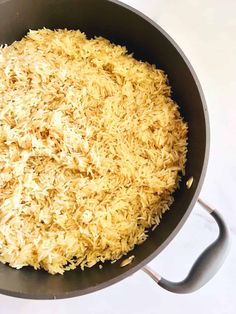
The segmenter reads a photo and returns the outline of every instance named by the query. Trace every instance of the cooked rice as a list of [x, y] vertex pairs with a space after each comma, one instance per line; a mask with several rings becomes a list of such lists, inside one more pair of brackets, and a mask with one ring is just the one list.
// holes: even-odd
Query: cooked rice
[[16, 268], [31, 265], [36, 269], [43, 268], [52, 274], [60, 273], [78, 267], [91, 267], [97, 263], [107, 260], [115, 261], [141, 243], [147, 238], [147, 228], [159, 223], [162, 215], [174, 200], [172, 194], [178, 186], [179, 174], [184, 171], [187, 141], [187, 125], [183, 122], [177, 106], [171, 98], [171, 92], [165, 73], [154, 66], [137, 60], [127, 53], [126, 48], [113, 44], [101, 37], [88, 40], [85, 35], [79, 31], [58, 30], [54, 31], [44, 29], [37, 31], [30, 31], [24, 39], [0, 50], [0, 261]]

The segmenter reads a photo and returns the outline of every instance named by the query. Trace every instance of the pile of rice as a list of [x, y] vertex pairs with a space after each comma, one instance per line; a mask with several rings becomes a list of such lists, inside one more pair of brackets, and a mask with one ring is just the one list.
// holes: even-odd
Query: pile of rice
[[165, 73], [154, 66], [137, 60], [127, 53], [126, 48], [113, 44], [101, 37], [88, 40], [85, 35], [79, 31], [58, 30], [54, 31], [45, 29], [37, 31], [30, 31], [26, 37], [8, 47], [1, 47], [0, 52], [0, 261], [16, 268], [30, 265], [37, 269], [42, 268], [53, 274], [60, 273], [78, 267], [91, 267], [98, 262], [117, 260], [147, 238], [147, 228], [159, 223], [161, 217], [173, 201], [172, 194], [178, 186], [179, 174], [184, 171], [187, 147], [187, 125], [183, 122], [177, 106], [171, 98], [171, 92]]

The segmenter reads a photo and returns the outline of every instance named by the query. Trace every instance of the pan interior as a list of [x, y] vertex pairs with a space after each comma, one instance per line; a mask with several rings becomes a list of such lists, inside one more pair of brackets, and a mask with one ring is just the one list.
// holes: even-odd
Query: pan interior
[[85, 32], [89, 37], [102, 35], [117, 44], [124, 45], [128, 48], [129, 52], [134, 52], [135, 58], [154, 63], [159, 68], [164, 70], [168, 75], [173, 92], [173, 99], [179, 104], [181, 113], [189, 127], [188, 142], [188, 151], [186, 169], [186, 178], [194, 176], [194, 183], [191, 189], [187, 190], [185, 184], [185, 178], [183, 178], [179, 189], [175, 194], [175, 200], [170, 210], [164, 215], [160, 225], [156, 229], [142, 245], [135, 248], [132, 253], [136, 256], [131, 265], [121, 268], [119, 262], [114, 264], [107, 263], [101, 271], [97, 266], [83, 271], [78, 270], [67, 272], [63, 275], [50, 275], [44, 271], [35, 271], [29, 267], [18, 270], [13, 269], [5, 265], [0, 264], [0, 292], [11, 295], [30, 298], [62, 298], [85, 294], [107, 286], [129, 275], [147, 263], [163, 249], [178, 231], [188, 216], [197, 197], [204, 177], [208, 152], [208, 124], [206, 109], [199, 85], [187, 60], [173, 42], [160, 28], [132, 10], [116, 2], [103, 0], [37, 0], [33, 1], [27, 0], [0, 1], [0, 44], [10, 44], [14, 41], [22, 38], [29, 29], [39, 29], [44, 27], [52, 29], [64, 28], [71, 29], [79, 29]]

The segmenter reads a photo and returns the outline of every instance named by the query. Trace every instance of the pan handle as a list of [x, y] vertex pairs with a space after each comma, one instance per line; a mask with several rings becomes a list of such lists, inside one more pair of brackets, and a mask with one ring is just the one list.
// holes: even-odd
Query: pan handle
[[187, 276], [183, 281], [177, 282], [172, 282], [162, 277], [147, 266], [143, 267], [143, 271], [149, 275], [157, 284], [166, 290], [175, 293], [181, 294], [190, 293], [195, 291], [199, 289], [207, 283], [217, 272], [222, 265], [227, 255], [230, 241], [229, 232], [227, 227], [223, 219], [219, 213], [214, 209], [213, 209], [203, 201], [199, 198], [198, 201], [202, 206], [213, 217], [219, 228], [219, 234], [216, 240], [212, 244], [208, 246], [205, 250], [198, 258], [193, 265], [190, 271]]

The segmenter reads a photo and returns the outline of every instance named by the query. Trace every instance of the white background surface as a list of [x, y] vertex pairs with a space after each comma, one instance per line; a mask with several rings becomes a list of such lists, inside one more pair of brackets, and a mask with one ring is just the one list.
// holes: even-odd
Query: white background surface
[[[117, 314], [171, 313], [176, 314], [194, 313], [236, 314], [236, 228], [235, 199], [236, 173], [236, 99], [235, 95], [236, 81], [236, 0], [125, 0], [125, 2], [135, 7], [153, 19], [166, 30], [182, 49], [192, 64], [202, 84], [209, 110], [211, 126], [211, 148], [209, 166], [205, 182], [200, 196], [219, 209], [228, 221], [232, 235], [232, 244], [230, 254], [224, 266], [212, 281], [199, 291], [190, 295], [174, 295], [163, 290], [159, 287], [141, 271], [113, 286], [86, 296], [66, 300], [48, 301], [37, 301], [18, 299], [0, 295], [0, 314], [49, 314], [53, 313], [62, 314], [66, 313]], [[214, 223], [197, 204], [194, 210], [184, 227], [176, 238], [171, 243], [151, 264], [161, 274], [173, 280], [182, 279], [188, 270], [192, 262], [205, 246], [216, 237], [216, 228]]]

